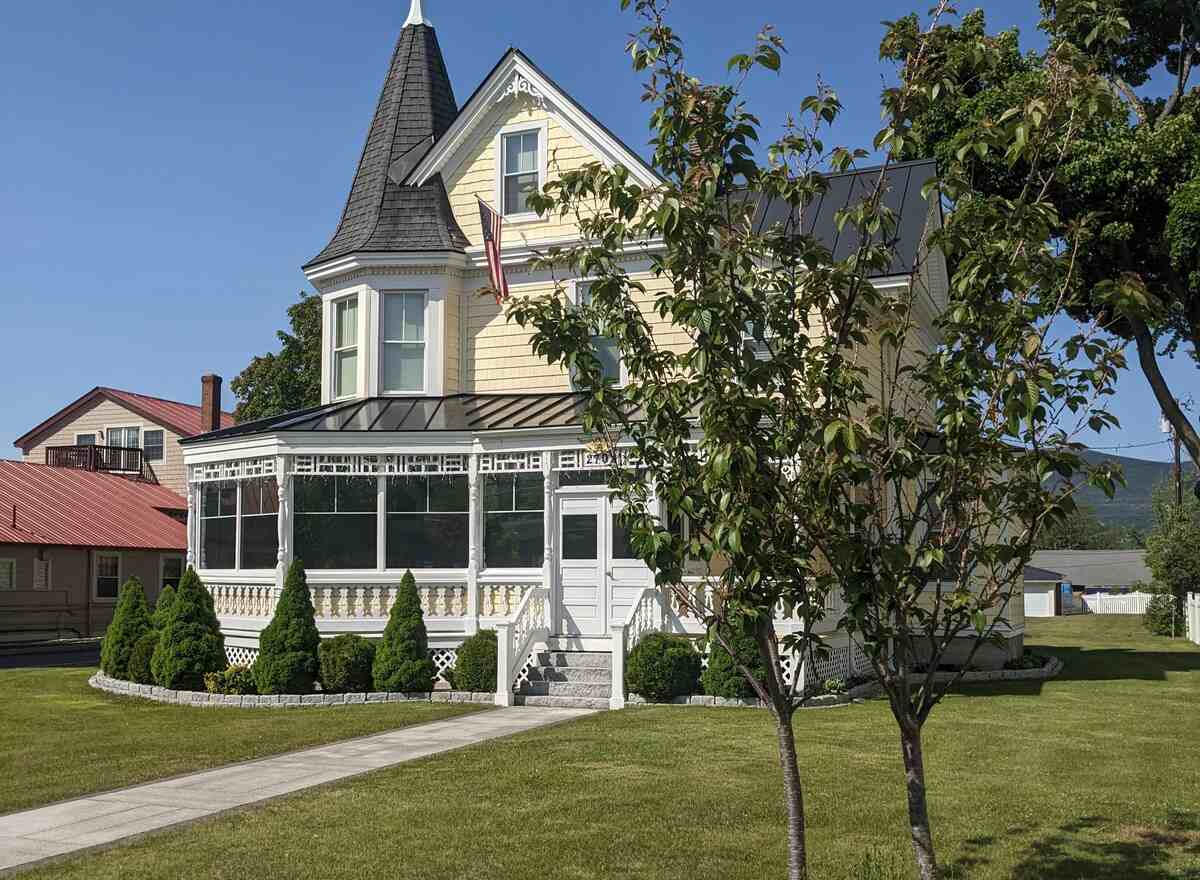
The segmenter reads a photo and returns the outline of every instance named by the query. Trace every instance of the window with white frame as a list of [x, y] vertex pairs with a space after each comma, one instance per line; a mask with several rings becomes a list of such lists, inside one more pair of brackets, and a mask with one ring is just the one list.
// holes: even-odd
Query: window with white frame
[[108, 446], [135, 449], [140, 448], [140, 440], [141, 428], [136, 426], [125, 426], [121, 427], [109, 427], [106, 431], [106, 442]]
[[240, 484], [241, 500], [240, 511], [241, 521], [240, 570], [274, 569], [278, 561], [278, 518], [279, 504], [277, 483], [274, 476], [245, 479]]
[[467, 568], [470, 523], [469, 502], [469, 484], [467, 475], [410, 475], [387, 478], [386, 568], [392, 569]]
[[[623, 366], [617, 341], [604, 333], [605, 328], [598, 322], [593, 322], [591, 341], [593, 352], [600, 364], [603, 378], [612, 380], [616, 385], [624, 384]], [[577, 306], [586, 309], [592, 306], [592, 282], [576, 282], [575, 288]]]
[[159, 428], [154, 430], [146, 430], [143, 435], [143, 458], [147, 461], [162, 461], [164, 457], [164, 431]]
[[353, 397], [357, 392], [358, 354], [358, 296], [352, 296], [336, 301], [333, 306], [333, 393], [335, 398]]
[[0, 559], [0, 591], [12, 591], [16, 589], [16, 563], [15, 559]]
[[237, 482], [231, 481], [216, 481], [203, 484], [199, 520], [200, 529], [201, 569], [234, 569], [236, 564]]
[[185, 558], [181, 555], [165, 555], [160, 558], [160, 576], [159, 593], [167, 587], [178, 588], [185, 569]]
[[525, 473], [488, 474], [483, 477], [484, 533], [484, 559], [486, 567], [499, 568], [532, 568], [541, 566], [544, 559], [544, 478], [538, 471]]
[[82, 433], [76, 435], [75, 442], [75, 446], [92, 446], [96, 445], [96, 433]]
[[378, 495], [378, 478], [370, 476], [309, 476], [294, 478], [294, 538], [298, 556], [309, 570], [336, 569], [376, 569], [378, 540], [377, 527]]
[[113, 600], [117, 599], [120, 586], [120, 555], [115, 553], [96, 553], [96, 562], [95, 598], [99, 599]]
[[529, 197], [540, 189], [540, 148], [541, 128], [501, 135], [502, 159], [501, 194], [503, 201], [503, 214], [509, 216], [531, 213], [528, 203]]
[[426, 294], [422, 292], [388, 292], [383, 295], [382, 346], [382, 392], [388, 394], [422, 392], [425, 386], [425, 316]]

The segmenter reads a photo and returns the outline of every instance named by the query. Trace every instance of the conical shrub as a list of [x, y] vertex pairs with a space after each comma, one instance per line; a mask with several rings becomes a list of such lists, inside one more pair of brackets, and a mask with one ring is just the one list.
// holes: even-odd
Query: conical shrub
[[166, 620], [175, 598], [175, 589], [171, 586], [167, 584], [161, 591], [156, 602], [151, 618], [151, 622], [153, 627], [160, 630], [165, 626]]
[[260, 651], [254, 666], [254, 674], [260, 694], [306, 694], [312, 692], [320, 668], [318, 654], [320, 638], [315, 622], [315, 613], [307, 583], [305, 570], [300, 560], [295, 560], [290, 567], [271, 622], [260, 634]]
[[150, 613], [141, 581], [132, 576], [121, 588], [113, 619], [107, 629], [102, 643], [101, 668], [108, 675], [116, 679], [129, 680], [129, 661], [135, 644], [151, 627]]
[[427, 633], [415, 580], [409, 570], [403, 577], [396, 600], [391, 609], [386, 627], [373, 664], [373, 676], [376, 690], [392, 692], [427, 692], [432, 690], [435, 670], [433, 662], [429, 659]]
[[151, 669], [156, 682], [160, 687], [200, 691], [204, 690], [204, 677], [206, 673], [223, 671], [227, 667], [223, 636], [220, 631], [210, 595], [193, 568], [189, 566], [178, 586], [151, 660]]

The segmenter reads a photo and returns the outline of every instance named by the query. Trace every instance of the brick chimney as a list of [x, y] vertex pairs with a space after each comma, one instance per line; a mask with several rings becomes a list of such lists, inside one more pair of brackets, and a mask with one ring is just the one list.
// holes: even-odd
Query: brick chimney
[[201, 377], [202, 388], [201, 399], [201, 427], [203, 433], [221, 429], [221, 399], [223, 378], [214, 374], [208, 374]]

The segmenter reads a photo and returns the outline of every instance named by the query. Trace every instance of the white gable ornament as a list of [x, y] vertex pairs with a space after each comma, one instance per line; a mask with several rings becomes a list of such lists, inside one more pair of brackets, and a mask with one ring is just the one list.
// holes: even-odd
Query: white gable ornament
[[523, 95], [527, 96], [541, 109], [546, 110], [546, 96], [535, 84], [516, 71], [509, 84], [496, 101], [497, 105], [510, 98], [518, 99]]

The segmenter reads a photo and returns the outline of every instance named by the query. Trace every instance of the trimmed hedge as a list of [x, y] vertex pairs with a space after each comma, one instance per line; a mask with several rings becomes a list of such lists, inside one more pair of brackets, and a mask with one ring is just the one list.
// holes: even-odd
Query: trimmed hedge
[[650, 702], [668, 702], [678, 696], [691, 695], [697, 691], [701, 670], [701, 659], [688, 640], [661, 633], [651, 633], [643, 638], [630, 653], [626, 661], [625, 682], [627, 689], [631, 692], [639, 694]]
[[455, 665], [450, 672], [451, 685], [457, 690], [476, 691], [494, 691], [497, 686], [497, 666], [498, 644], [496, 631], [485, 629], [466, 639], [458, 649]]
[[151, 667], [154, 679], [159, 686], [172, 689], [200, 691], [204, 689], [204, 677], [206, 673], [223, 671], [227, 666], [223, 639], [214, 610], [211, 596], [192, 567], [189, 566], [179, 584], [151, 661]]
[[216, 694], [237, 695], [256, 694], [257, 690], [254, 676], [251, 668], [241, 665], [233, 665], [220, 672], [207, 673], [204, 677], [205, 687], [208, 692]]
[[129, 658], [128, 669], [128, 680], [140, 684], [153, 684], [154, 680], [151, 665], [152, 656], [160, 638], [160, 631], [156, 629], [149, 629], [135, 642]]
[[152, 626], [156, 629], [161, 630], [165, 625], [170, 609], [174, 602], [176, 593], [174, 588], [168, 585], [160, 592], [152, 613], [151, 618]]
[[271, 622], [259, 635], [260, 652], [254, 666], [254, 676], [260, 694], [312, 694], [319, 669], [318, 653], [320, 638], [315, 622], [315, 613], [307, 583], [305, 570], [301, 561], [296, 559], [290, 567]]
[[410, 570], [403, 577], [396, 600], [391, 609], [382, 640], [377, 649], [372, 670], [376, 690], [392, 692], [425, 692], [433, 690], [434, 665], [428, 656], [428, 640], [416, 583]]
[[[729, 698], [757, 698], [758, 694], [735, 664], [733, 659], [716, 637], [715, 633], [710, 631], [709, 646], [709, 662], [701, 677], [701, 684], [705, 695]], [[765, 682], [767, 674], [766, 666], [760, 654], [753, 630], [753, 622], [749, 621], [737, 631], [722, 630], [742, 664], [746, 666], [760, 682]]]
[[319, 678], [323, 693], [361, 693], [371, 690], [373, 664], [376, 652], [375, 643], [361, 636], [347, 633], [319, 642]]
[[103, 640], [101, 654], [101, 668], [110, 677], [129, 681], [129, 666], [130, 656], [136, 643], [151, 627], [149, 608], [141, 582], [137, 577], [130, 577], [120, 589], [113, 619], [107, 629]]

